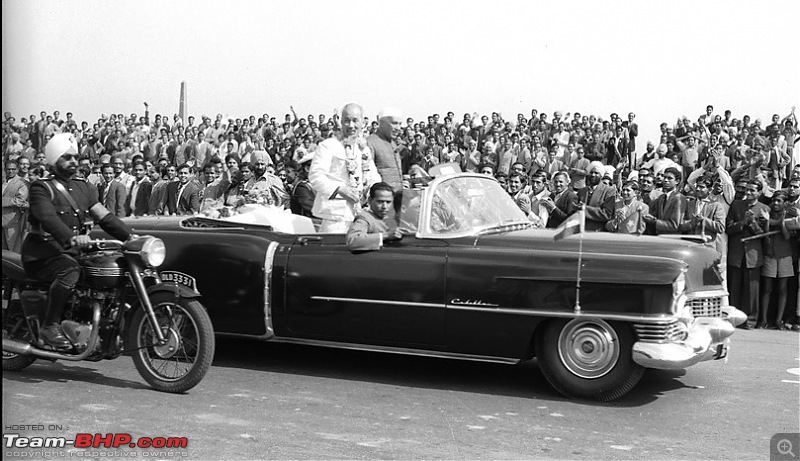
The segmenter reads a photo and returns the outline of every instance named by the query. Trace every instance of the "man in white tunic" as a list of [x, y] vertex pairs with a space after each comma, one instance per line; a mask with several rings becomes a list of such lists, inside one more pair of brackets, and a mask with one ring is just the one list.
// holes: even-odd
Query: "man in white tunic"
[[382, 180], [375, 165], [373, 155], [363, 136], [363, 109], [359, 105], [351, 103], [343, 107], [341, 115], [341, 130], [336, 137], [328, 138], [319, 144], [310, 169], [309, 180], [316, 194], [312, 214], [322, 219], [319, 233], [345, 233], [357, 214], [361, 211], [365, 196], [371, 185]]

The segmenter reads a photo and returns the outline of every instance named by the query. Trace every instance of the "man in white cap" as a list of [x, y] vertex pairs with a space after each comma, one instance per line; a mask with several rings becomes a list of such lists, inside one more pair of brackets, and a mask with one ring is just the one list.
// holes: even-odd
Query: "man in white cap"
[[126, 240], [130, 235], [130, 231], [124, 223], [110, 213], [99, 201], [96, 187], [74, 176], [78, 168], [78, 145], [71, 133], [60, 133], [53, 136], [45, 147], [45, 161], [53, 174], [47, 178], [35, 181], [30, 185], [29, 202], [29, 221], [31, 229], [22, 246], [22, 259], [26, 274], [52, 283], [49, 290], [44, 322], [39, 334], [46, 345], [58, 350], [72, 348], [71, 343], [64, 335], [60, 326], [62, 308], [79, 279], [81, 271], [80, 265], [75, 259], [79, 248], [89, 242], [89, 236], [85, 235], [83, 223], [89, 217], [115, 239]]
[[381, 177], [376, 168], [371, 151], [362, 135], [363, 117], [363, 109], [359, 105], [351, 103], [343, 107], [341, 115], [341, 129], [336, 136], [326, 139], [319, 144], [309, 174], [309, 179], [316, 194], [313, 210], [313, 215], [323, 220], [319, 232], [324, 233], [345, 233], [362, 207], [365, 196], [371, 185], [381, 181]]
[[395, 192], [402, 190], [402, 165], [400, 153], [402, 146], [398, 146], [395, 142], [401, 131], [402, 113], [398, 108], [388, 107], [380, 111], [378, 115], [379, 126], [377, 132], [367, 137], [367, 144], [374, 154], [374, 161], [382, 180], [391, 186]]
[[598, 161], [592, 161], [589, 166], [589, 174], [586, 179], [587, 186], [577, 191], [578, 201], [576, 211], [585, 205], [586, 220], [585, 227], [587, 231], [603, 229], [605, 225], [613, 216], [615, 208], [616, 194], [616, 190], [614, 187], [605, 185], [601, 181], [605, 172], [605, 165]]

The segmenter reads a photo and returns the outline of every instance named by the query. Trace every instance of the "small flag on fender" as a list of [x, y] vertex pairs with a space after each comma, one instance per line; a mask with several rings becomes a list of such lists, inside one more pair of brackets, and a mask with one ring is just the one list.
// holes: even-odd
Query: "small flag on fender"
[[558, 232], [554, 235], [554, 241], [557, 241], [567, 237], [585, 232], [585, 211], [582, 209], [567, 218], [557, 229]]

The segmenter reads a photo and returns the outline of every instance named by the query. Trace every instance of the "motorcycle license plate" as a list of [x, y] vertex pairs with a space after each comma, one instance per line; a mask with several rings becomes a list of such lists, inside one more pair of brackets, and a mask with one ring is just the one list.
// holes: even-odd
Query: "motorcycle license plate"
[[179, 284], [187, 287], [197, 292], [197, 285], [196, 281], [194, 277], [184, 273], [176, 271], [164, 271], [159, 273], [163, 282], [171, 282]]

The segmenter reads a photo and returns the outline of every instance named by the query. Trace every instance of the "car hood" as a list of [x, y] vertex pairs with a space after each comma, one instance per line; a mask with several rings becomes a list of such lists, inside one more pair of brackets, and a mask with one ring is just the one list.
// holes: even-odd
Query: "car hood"
[[535, 260], [548, 260], [553, 262], [552, 271], [559, 278], [565, 267], [571, 264], [576, 268], [578, 252], [582, 249], [582, 280], [612, 283], [625, 280], [631, 283], [658, 284], [671, 283], [683, 269], [687, 271], [687, 290], [695, 291], [721, 288], [722, 280], [716, 266], [720, 257], [713, 248], [697, 243], [670, 238], [649, 236], [637, 236], [599, 232], [590, 232], [554, 241], [555, 230], [529, 229], [481, 236], [477, 238], [465, 239], [464, 243], [471, 245], [478, 249], [492, 249], [513, 259], [515, 254], [531, 257]]

